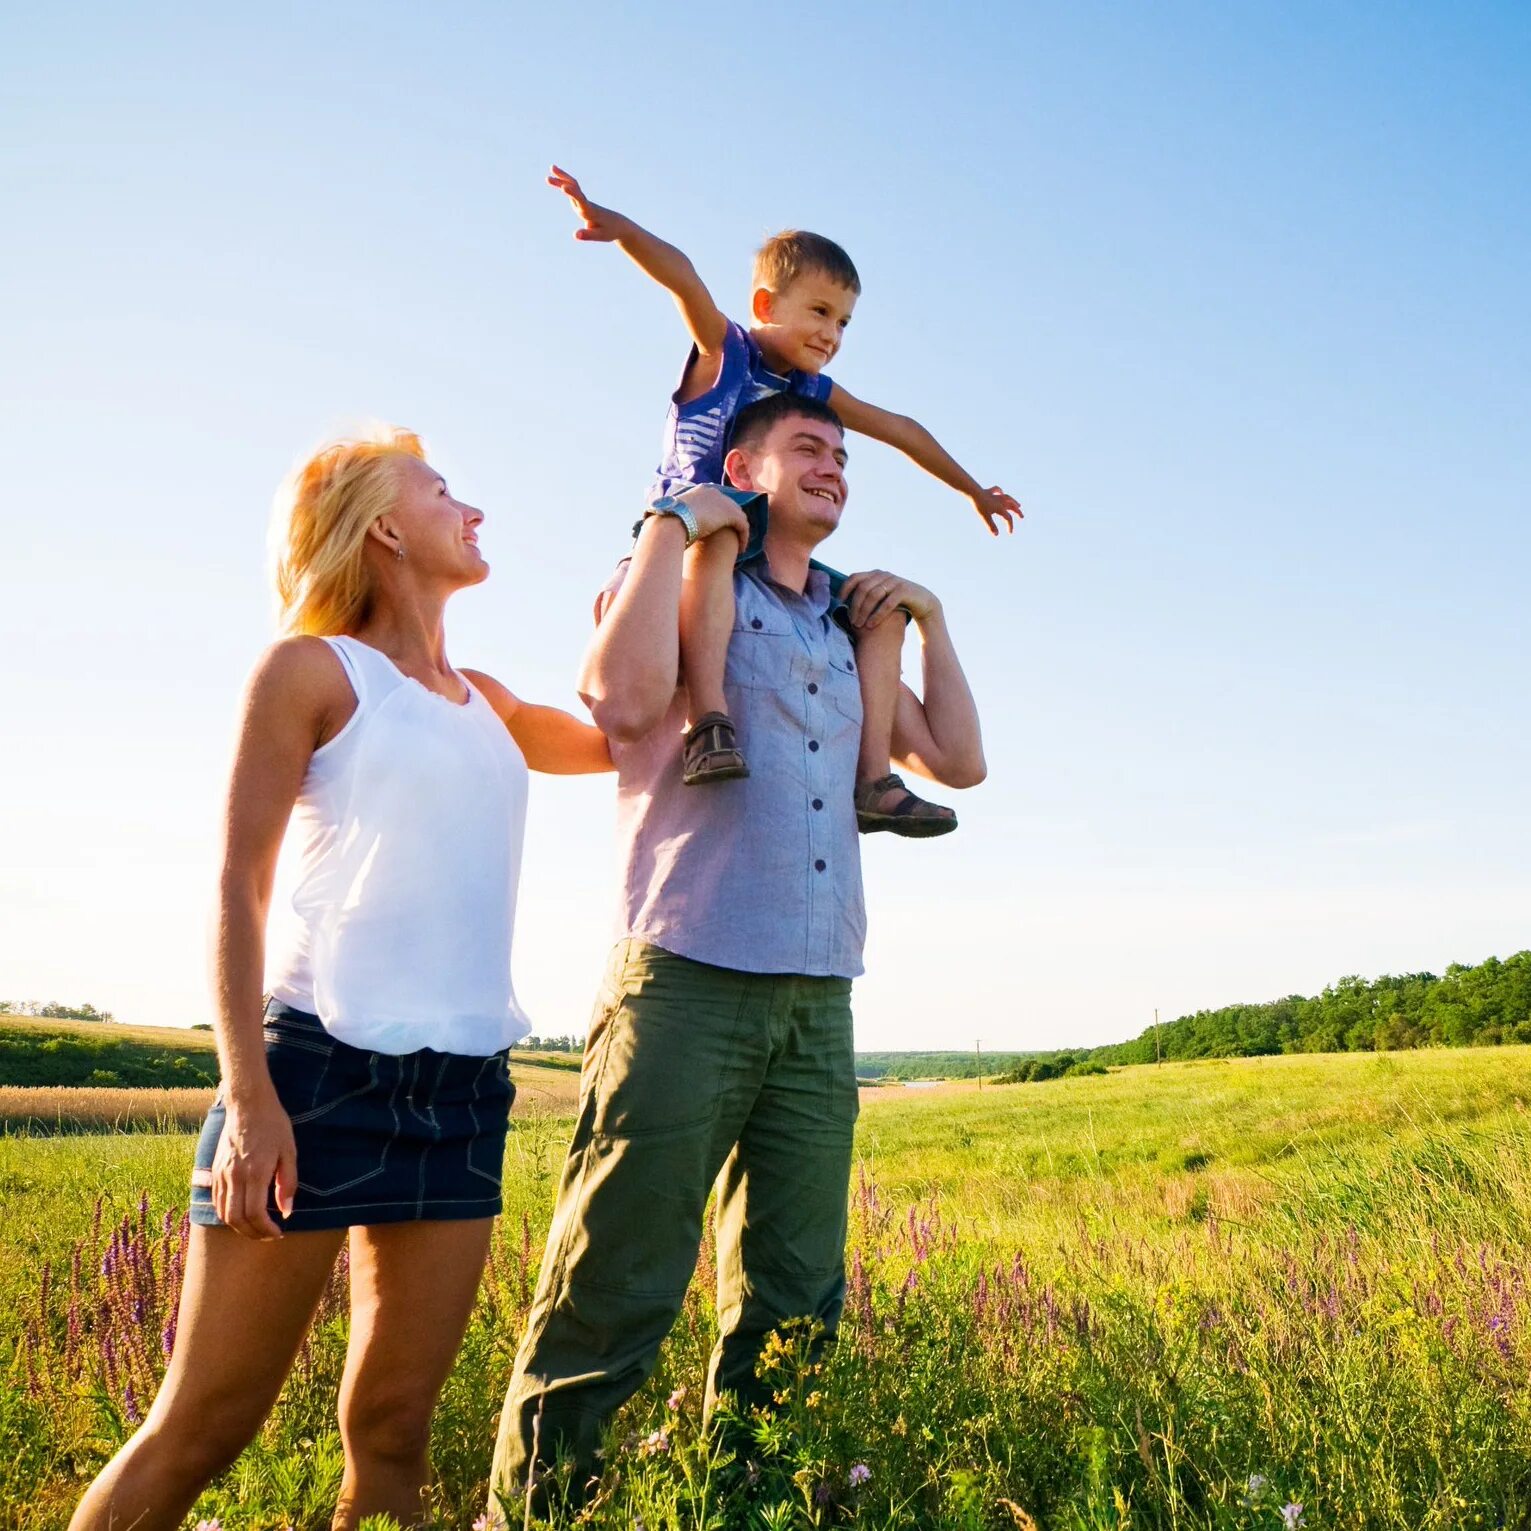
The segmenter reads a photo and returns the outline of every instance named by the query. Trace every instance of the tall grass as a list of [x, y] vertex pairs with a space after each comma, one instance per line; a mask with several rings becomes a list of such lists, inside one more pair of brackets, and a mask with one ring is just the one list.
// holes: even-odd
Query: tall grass
[[[606, 1527], [774, 1526], [1136, 1528], [1521, 1526], [1531, 1517], [1531, 1305], [1524, 1250], [1531, 1209], [1531, 1057], [1509, 1050], [1386, 1058], [1282, 1059], [1170, 1067], [966, 1094], [879, 1100], [863, 1112], [842, 1342], [821, 1358], [805, 1332], [788, 1331], [765, 1359], [779, 1408], [705, 1436], [695, 1406], [715, 1324], [706, 1258], [656, 1375], [613, 1425], [602, 1487], [583, 1523]], [[0, 1271], [12, 1382], [0, 1407], [1, 1514], [19, 1528], [60, 1525], [81, 1482], [132, 1426], [162, 1368], [181, 1252], [187, 1137], [0, 1141], [0, 1188], [28, 1185], [47, 1229], [36, 1234]], [[492, 1427], [533, 1283], [563, 1128], [544, 1116], [511, 1135], [506, 1206], [470, 1333], [435, 1422], [436, 1524], [464, 1528], [481, 1512]], [[197, 1509], [228, 1527], [326, 1525], [341, 1460], [332, 1415], [346, 1322], [339, 1275], [303, 1358], [261, 1438]]]

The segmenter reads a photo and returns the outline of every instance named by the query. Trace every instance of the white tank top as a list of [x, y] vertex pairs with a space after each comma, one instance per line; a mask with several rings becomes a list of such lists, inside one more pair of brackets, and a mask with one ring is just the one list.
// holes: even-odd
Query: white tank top
[[527, 766], [503, 721], [470, 682], [467, 703], [458, 705], [405, 675], [384, 654], [352, 637], [326, 638], [342, 661], [358, 703], [343, 730], [312, 754], [287, 833], [287, 848], [299, 851], [298, 883], [291, 902], [296, 918], [285, 941], [272, 941], [266, 990], [282, 1002], [317, 1015], [329, 1033], [350, 1045], [395, 1055], [427, 1047], [447, 1053], [487, 1056], [530, 1032], [511, 985], [511, 949], [527, 802]]

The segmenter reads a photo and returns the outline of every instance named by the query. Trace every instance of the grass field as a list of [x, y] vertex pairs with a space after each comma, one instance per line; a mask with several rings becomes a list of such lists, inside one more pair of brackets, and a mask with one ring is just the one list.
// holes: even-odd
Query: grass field
[[[702, 1435], [695, 1406], [714, 1323], [708, 1279], [700, 1276], [656, 1374], [614, 1425], [606, 1487], [587, 1524], [628, 1528], [833, 1526], [975, 1528], [1429, 1528], [1531, 1524], [1531, 1303], [1525, 1257], [1531, 1212], [1531, 1049], [1294, 1057], [1168, 1065], [1026, 1086], [866, 1091], [861, 1118], [845, 1330], [820, 1375], [792, 1335], [769, 1362], [784, 1403], [776, 1418], [740, 1424], [734, 1462]], [[14, 1382], [0, 1407], [0, 1523], [28, 1529], [62, 1525], [73, 1497], [153, 1394], [179, 1267], [189, 1136], [177, 1132], [0, 1138], [0, 1197], [28, 1213], [0, 1224], [0, 1337]], [[530, 1291], [568, 1122], [552, 1104], [522, 1116], [507, 1151], [507, 1207], [475, 1321], [436, 1420], [437, 1524], [464, 1528], [479, 1514], [494, 1419]], [[332, 1411], [344, 1332], [344, 1295], [338, 1286], [264, 1435], [196, 1512], [229, 1528], [325, 1525], [340, 1461]]]

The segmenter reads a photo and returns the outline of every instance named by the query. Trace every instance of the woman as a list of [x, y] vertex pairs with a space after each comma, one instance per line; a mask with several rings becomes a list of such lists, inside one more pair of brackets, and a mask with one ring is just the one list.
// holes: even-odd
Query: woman
[[[334, 1527], [386, 1512], [408, 1525], [422, 1520], [430, 1416], [466, 1329], [500, 1200], [499, 1181], [511, 1095], [505, 1048], [528, 1030], [510, 984], [510, 949], [529, 769], [567, 774], [611, 769], [603, 735], [560, 710], [524, 704], [487, 674], [455, 670], [446, 659], [442, 613], [450, 595], [488, 576], [476, 535], [484, 515], [453, 497], [412, 433], [388, 430], [326, 447], [296, 473], [277, 502], [283, 544], [276, 577], [287, 633], [258, 663], [248, 689], [228, 797], [214, 962], [221, 1083], [194, 1161], [190, 1250], [170, 1369], [144, 1424], [96, 1479], [71, 1520], [71, 1530], [176, 1528], [199, 1493], [252, 1439], [279, 1392], [349, 1229], [352, 1325], [338, 1408], [346, 1465]], [[274, 870], [289, 820], [303, 856], [293, 940], [266, 958], [264, 936]]]

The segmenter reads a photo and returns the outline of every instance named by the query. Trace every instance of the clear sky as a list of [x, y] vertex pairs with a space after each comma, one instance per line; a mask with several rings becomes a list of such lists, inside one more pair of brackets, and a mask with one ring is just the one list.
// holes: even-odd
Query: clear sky
[[[606, 5], [10, 6], [0, 24], [0, 165], [8, 217], [0, 251], [0, 572], [0, 997], [87, 1000], [136, 1021], [208, 1020], [203, 951], [218, 806], [238, 689], [272, 627], [263, 548], [270, 493], [295, 456], [350, 419], [378, 417], [420, 429], [459, 495], [484, 507], [492, 578], [450, 609], [450, 652], [530, 698], [578, 706], [571, 686], [594, 592], [624, 548], [686, 344], [671, 304], [612, 248], [574, 244], [569, 209], [541, 180], [549, 161], [688, 251], [726, 308], [743, 311], [754, 244], [785, 224], [822, 230], [850, 249], [866, 288], [834, 373], [856, 394], [920, 418], [980, 477], [1021, 497], [1024, 531], [995, 544], [962, 500], [877, 443], [852, 441], [850, 502], [832, 561], [909, 572], [943, 596], [984, 713], [991, 779], [958, 799], [963, 828], [945, 841], [865, 845], [872, 936], [857, 1011], [862, 1046], [1042, 1046], [1127, 1037], [1161, 1013], [1316, 989], [1339, 974], [1440, 968], [1531, 945], [1527, 591], [1531, 530], [1531, 8], [1497, 4], [785, 4], [760, 8]], [[517, 985], [541, 1032], [582, 1031], [608, 935], [613, 889], [610, 781], [536, 784], [517, 942]]]

